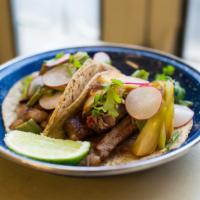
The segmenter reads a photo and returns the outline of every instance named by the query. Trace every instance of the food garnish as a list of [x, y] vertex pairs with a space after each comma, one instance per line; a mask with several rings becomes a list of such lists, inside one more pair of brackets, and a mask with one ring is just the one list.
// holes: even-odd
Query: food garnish
[[[39, 74], [32, 76], [27, 76], [23, 81], [22, 94], [22, 98], [16, 109], [17, 119], [10, 125], [10, 129], [15, 130], [8, 133], [5, 138], [5, 142], [10, 149], [22, 155], [39, 160], [56, 163], [79, 164], [82, 159], [82, 165], [100, 165], [110, 159], [111, 153], [114, 156], [123, 149], [121, 146], [125, 147], [123, 151], [129, 152], [136, 159], [149, 155], [155, 152], [162, 153], [171, 149], [181, 133], [181, 127], [187, 125], [192, 120], [194, 113], [191, 109], [186, 106], [192, 106], [192, 102], [185, 100], [186, 93], [184, 88], [173, 77], [175, 69], [172, 65], [168, 65], [162, 68], [162, 73], [156, 74], [154, 80], [150, 81], [152, 77], [149, 72], [143, 69], [138, 69], [130, 76], [121, 73], [110, 66], [111, 62], [110, 56], [106, 53], [102, 52], [95, 53], [92, 60], [86, 52], [78, 52], [74, 54], [67, 54], [64, 52], [60, 52], [51, 59], [43, 63]], [[44, 134], [51, 137], [64, 139], [54, 139], [42, 135]], [[84, 69], [88, 67], [89, 71], [84, 74]], [[75, 79], [77, 76], [81, 81]], [[91, 141], [91, 144], [85, 140]]]
[[81, 160], [85, 158], [85, 157], [89, 151], [90, 147], [90, 143], [85, 141], [84, 142], [67, 140], [55, 139], [41, 135], [37, 135], [30, 132], [26, 132], [18, 131], [15, 130], [8, 133], [6, 135], [4, 139], [5, 142], [8, 147], [9, 148], [19, 154], [38, 160], [46, 161], [54, 163], [55, 163], [78, 164]]
[[133, 77], [140, 78], [146, 80], [148, 80], [150, 73], [143, 69], [139, 70], [136, 70], [132, 75]]
[[119, 91], [119, 87], [123, 84], [120, 80], [114, 79], [113, 78], [111, 84], [106, 85], [103, 90], [103, 94], [99, 94], [97, 93], [94, 98], [94, 102], [91, 108], [91, 112], [93, 116], [98, 116], [105, 113], [113, 117], [117, 117], [118, 115], [118, 110], [117, 112], [118, 106], [118, 105], [122, 103], [123, 101], [122, 96], [120, 96]]

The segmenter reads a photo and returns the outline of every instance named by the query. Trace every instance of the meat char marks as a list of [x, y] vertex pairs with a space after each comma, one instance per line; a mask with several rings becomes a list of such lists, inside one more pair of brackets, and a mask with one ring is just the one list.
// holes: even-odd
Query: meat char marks
[[105, 134], [105, 135], [100, 141], [94, 148], [94, 151], [91, 152], [86, 159], [86, 165], [91, 166], [99, 165], [102, 162], [107, 158], [108, 158], [111, 153], [117, 146], [119, 144], [129, 137], [133, 132], [137, 130], [137, 127], [135, 123], [131, 118], [130, 116], [126, 116], [124, 119], [109, 132]]

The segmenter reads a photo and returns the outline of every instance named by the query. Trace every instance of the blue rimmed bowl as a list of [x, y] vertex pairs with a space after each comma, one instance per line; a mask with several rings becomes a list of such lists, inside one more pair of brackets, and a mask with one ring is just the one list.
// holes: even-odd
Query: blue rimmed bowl
[[194, 102], [193, 109], [195, 113], [194, 118], [194, 124], [188, 138], [182, 146], [177, 149], [157, 157], [145, 160], [114, 166], [85, 167], [64, 165], [58, 164], [52, 164], [33, 160], [19, 155], [9, 150], [6, 146], [3, 140], [5, 133], [4, 124], [3, 126], [2, 116], [0, 116], [0, 154], [6, 158], [20, 164], [51, 173], [78, 176], [100, 176], [122, 174], [138, 171], [153, 167], [165, 163], [181, 156], [187, 152], [193, 146], [199, 142], [200, 138], [200, 73], [181, 60], [176, 57], [153, 50], [140, 47], [130, 46], [104, 45], [100, 46], [93, 46], [69, 48], [55, 50], [26, 57], [17, 58], [0, 66], [0, 103], [1, 105], [6, 95], [15, 82], [34, 71], [39, 70], [43, 61], [52, 58], [56, 54], [61, 51], [72, 53], [79, 51], [87, 51], [91, 56], [95, 53], [101, 51], [107, 52], [111, 57], [113, 64], [125, 74], [130, 74], [133, 72], [133, 68], [126, 64], [127, 60], [131, 61], [143, 68], [151, 72], [152, 75], [161, 71], [163, 66], [169, 64], [175, 66], [176, 70], [175, 75], [175, 79], [178, 80], [187, 92], [186, 98]]

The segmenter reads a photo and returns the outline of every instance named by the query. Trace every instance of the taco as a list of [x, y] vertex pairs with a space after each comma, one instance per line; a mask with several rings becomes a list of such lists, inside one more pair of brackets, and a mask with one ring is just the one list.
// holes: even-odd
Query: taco
[[[177, 81], [173, 80], [170, 76], [174, 70], [172, 66], [163, 68], [163, 74], [157, 74], [153, 82], [148, 81], [149, 73], [144, 70], [137, 70], [131, 77], [123, 74], [115, 68], [108, 64], [92, 60], [82, 53], [72, 55], [59, 55], [43, 64], [39, 73], [29, 76], [15, 84], [9, 92], [2, 105], [2, 111], [4, 123], [7, 131], [14, 129], [30, 132], [41, 133], [46, 136], [77, 141], [89, 141], [91, 145], [90, 151], [86, 158], [81, 161], [80, 165], [94, 166], [103, 165], [114, 165], [146, 159], [165, 153], [183, 144], [187, 138], [193, 123], [192, 119], [194, 112], [188, 107], [192, 103], [184, 100], [185, 91]], [[102, 53], [95, 57], [102, 59]]]
[[[78, 90], [79, 84], [73, 88], [66, 87], [62, 100], [56, 108], [51, 116], [48, 124], [44, 131], [44, 135], [56, 137], [62, 133], [66, 134], [66, 138], [77, 141], [82, 141], [86, 140], [91, 142], [92, 146], [90, 153], [84, 161], [82, 161], [82, 165], [115, 165], [152, 157], [157, 156], [177, 147], [184, 143], [187, 138], [192, 126], [192, 111], [190, 116], [185, 123], [183, 121], [174, 128], [174, 109], [179, 105], [174, 105], [174, 84], [172, 80], [164, 81], [157, 81], [151, 82], [137, 78], [125, 75], [117, 71], [111, 70], [97, 73], [88, 83], [85, 87]], [[79, 98], [72, 98], [76, 93], [80, 93]], [[181, 109], [189, 110], [189, 108], [180, 105]], [[138, 104], [134, 98], [140, 102]]]
[[[84, 88], [88, 81], [97, 73], [106, 70], [117, 70], [110, 65], [102, 62], [96, 61], [90, 58], [88, 54], [84, 52], [79, 52], [75, 54], [69, 54], [59, 53], [53, 58], [44, 62], [41, 67], [40, 71], [32, 73], [16, 83], [10, 90], [4, 100], [2, 107], [2, 113], [5, 127], [6, 131], [15, 129], [24, 131], [28, 131], [38, 133], [42, 132], [48, 123], [48, 120], [53, 111], [58, 104], [59, 100], [63, 98], [63, 92], [68, 84], [68, 88], [72, 88], [78, 82], [82, 84], [79, 86]], [[78, 93], [74, 94], [74, 98], [78, 98]], [[64, 137], [60, 135], [59, 137]]]

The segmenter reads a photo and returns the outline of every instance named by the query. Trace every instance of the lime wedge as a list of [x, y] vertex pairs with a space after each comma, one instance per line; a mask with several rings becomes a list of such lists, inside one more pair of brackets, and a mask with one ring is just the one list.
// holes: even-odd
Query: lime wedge
[[67, 140], [57, 139], [55, 139], [41, 135], [37, 135], [33, 133], [14, 130], [6, 134], [4, 140], [6, 144], [10, 149], [19, 154], [38, 160], [46, 161], [54, 163], [60, 163], [75, 164], [79, 163], [82, 159], [84, 159], [87, 154], [89, 151], [90, 147], [90, 143], [85, 141], [84, 142]]

